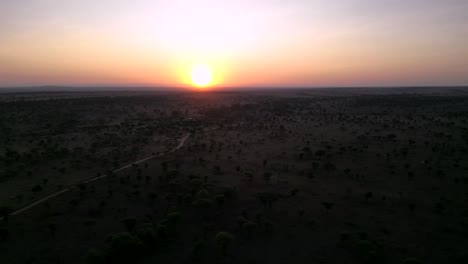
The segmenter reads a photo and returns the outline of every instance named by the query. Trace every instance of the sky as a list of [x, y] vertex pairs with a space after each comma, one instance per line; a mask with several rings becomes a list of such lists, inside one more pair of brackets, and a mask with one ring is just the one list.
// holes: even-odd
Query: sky
[[0, 86], [31, 86], [54, 85], [84, 86], [95, 85], [119, 85], [190, 86], [190, 70], [195, 65], [208, 65], [213, 73], [212, 85], [230, 87], [242, 86], [293, 87], [316, 86], [377, 86], [468, 85], [468, 0], [462, 0], [271, 0], [86, 0], [74, 1], [52, 0], [0, 0]]

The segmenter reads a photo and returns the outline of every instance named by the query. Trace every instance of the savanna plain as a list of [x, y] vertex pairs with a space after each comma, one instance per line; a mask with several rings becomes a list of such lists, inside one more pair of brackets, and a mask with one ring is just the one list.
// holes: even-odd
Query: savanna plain
[[0, 263], [22, 264], [101, 263], [354, 263], [468, 263], [468, 88], [416, 88], [344, 89], [288, 89], [254, 91], [158, 92], [13, 92], [0, 94]]

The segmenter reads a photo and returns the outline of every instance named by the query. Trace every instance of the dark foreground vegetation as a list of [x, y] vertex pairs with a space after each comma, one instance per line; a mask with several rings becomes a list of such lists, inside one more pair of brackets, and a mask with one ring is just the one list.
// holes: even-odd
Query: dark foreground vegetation
[[[303, 91], [182, 93], [100, 94], [93, 96], [56, 98], [46, 94], [29, 97], [3, 95], [0, 104], [0, 218], [0, 263], [88, 263], [372, 263], [468, 263], [468, 94], [462, 91], [440, 91], [436, 93], [395, 93], [376, 90], [369, 92], [330, 90]], [[19, 213], [14, 211], [68, 187], [67, 191]], [[107, 176], [89, 183], [85, 180], [103, 175]], [[138, 164], [131, 164], [147, 157], [154, 157]], [[128, 168], [114, 171], [128, 164]]]

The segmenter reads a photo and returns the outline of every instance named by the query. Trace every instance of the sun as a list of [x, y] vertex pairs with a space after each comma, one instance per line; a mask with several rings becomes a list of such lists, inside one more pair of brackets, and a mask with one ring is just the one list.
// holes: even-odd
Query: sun
[[191, 81], [194, 86], [201, 87], [206, 87], [211, 85], [213, 81], [213, 72], [211, 68], [207, 65], [205, 64], [197, 64], [192, 67], [190, 71], [190, 75]]

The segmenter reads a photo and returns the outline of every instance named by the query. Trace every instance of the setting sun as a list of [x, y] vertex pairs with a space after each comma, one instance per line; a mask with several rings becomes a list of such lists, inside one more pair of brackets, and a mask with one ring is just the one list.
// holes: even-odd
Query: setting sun
[[200, 64], [192, 67], [190, 74], [192, 84], [198, 87], [204, 87], [208, 86], [212, 83], [213, 79], [213, 74], [212, 70], [208, 65]]

